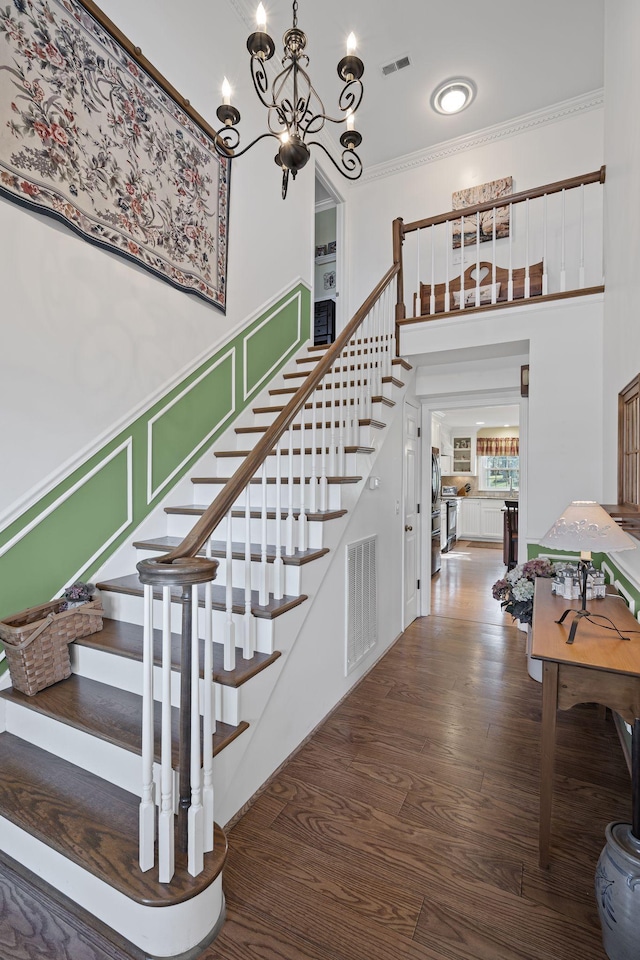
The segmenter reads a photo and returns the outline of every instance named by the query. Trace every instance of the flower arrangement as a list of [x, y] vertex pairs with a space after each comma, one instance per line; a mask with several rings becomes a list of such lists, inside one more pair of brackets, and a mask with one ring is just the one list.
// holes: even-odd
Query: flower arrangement
[[59, 611], [73, 607], [92, 600], [96, 588], [93, 584], [77, 581], [65, 589], [62, 596], [63, 604], [60, 605]]
[[502, 608], [514, 618], [525, 624], [532, 624], [533, 603], [535, 579], [538, 577], [551, 578], [555, 573], [554, 565], [547, 558], [537, 558], [515, 567], [493, 585], [492, 590], [493, 597], [501, 603]]

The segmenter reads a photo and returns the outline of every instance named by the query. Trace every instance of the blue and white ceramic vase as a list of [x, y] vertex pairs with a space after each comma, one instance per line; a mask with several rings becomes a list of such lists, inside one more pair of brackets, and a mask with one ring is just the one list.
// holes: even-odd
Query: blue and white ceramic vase
[[633, 836], [631, 824], [611, 823], [606, 828], [606, 844], [599, 858], [595, 880], [595, 892], [602, 930], [603, 945], [609, 960], [637, 960], [640, 956], [640, 841]]

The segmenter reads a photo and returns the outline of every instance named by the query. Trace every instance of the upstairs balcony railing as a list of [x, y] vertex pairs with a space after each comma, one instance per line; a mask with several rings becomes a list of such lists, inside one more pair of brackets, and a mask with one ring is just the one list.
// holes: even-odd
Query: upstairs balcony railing
[[[458, 314], [463, 311], [481, 311], [543, 299], [557, 299], [603, 291], [603, 190], [605, 166], [599, 170], [486, 202], [408, 223], [396, 220], [394, 226], [402, 251], [401, 268], [398, 274], [396, 320], [400, 323], [421, 322]], [[405, 304], [405, 286], [409, 302]]]

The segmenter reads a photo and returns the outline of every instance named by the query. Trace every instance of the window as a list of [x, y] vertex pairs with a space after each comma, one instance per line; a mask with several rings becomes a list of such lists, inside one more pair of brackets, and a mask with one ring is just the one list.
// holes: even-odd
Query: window
[[480, 456], [478, 460], [479, 489], [489, 491], [503, 491], [509, 493], [519, 491], [519, 456]]

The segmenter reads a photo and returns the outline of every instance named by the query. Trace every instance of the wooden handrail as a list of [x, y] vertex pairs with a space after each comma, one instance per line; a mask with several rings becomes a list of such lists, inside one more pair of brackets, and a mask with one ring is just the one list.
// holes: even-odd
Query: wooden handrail
[[179, 546], [169, 553], [158, 558], [157, 563], [168, 564], [176, 560], [195, 556], [227, 514], [235, 502], [265, 461], [306, 401], [329, 371], [358, 328], [400, 269], [400, 264], [395, 262], [376, 286], [342, 332], [330, 347], [276, 419], [255, 446]]
[[499, 198], [457, 210], [453, 210], [436, 216], [401, 225], [403, 236], [411, 232], [482, 212], [536, 198], [593, 183], [605, 183], [606, 168], [604, 164], [599, 170], [583, 175], [551, 183], [540, 187]]

